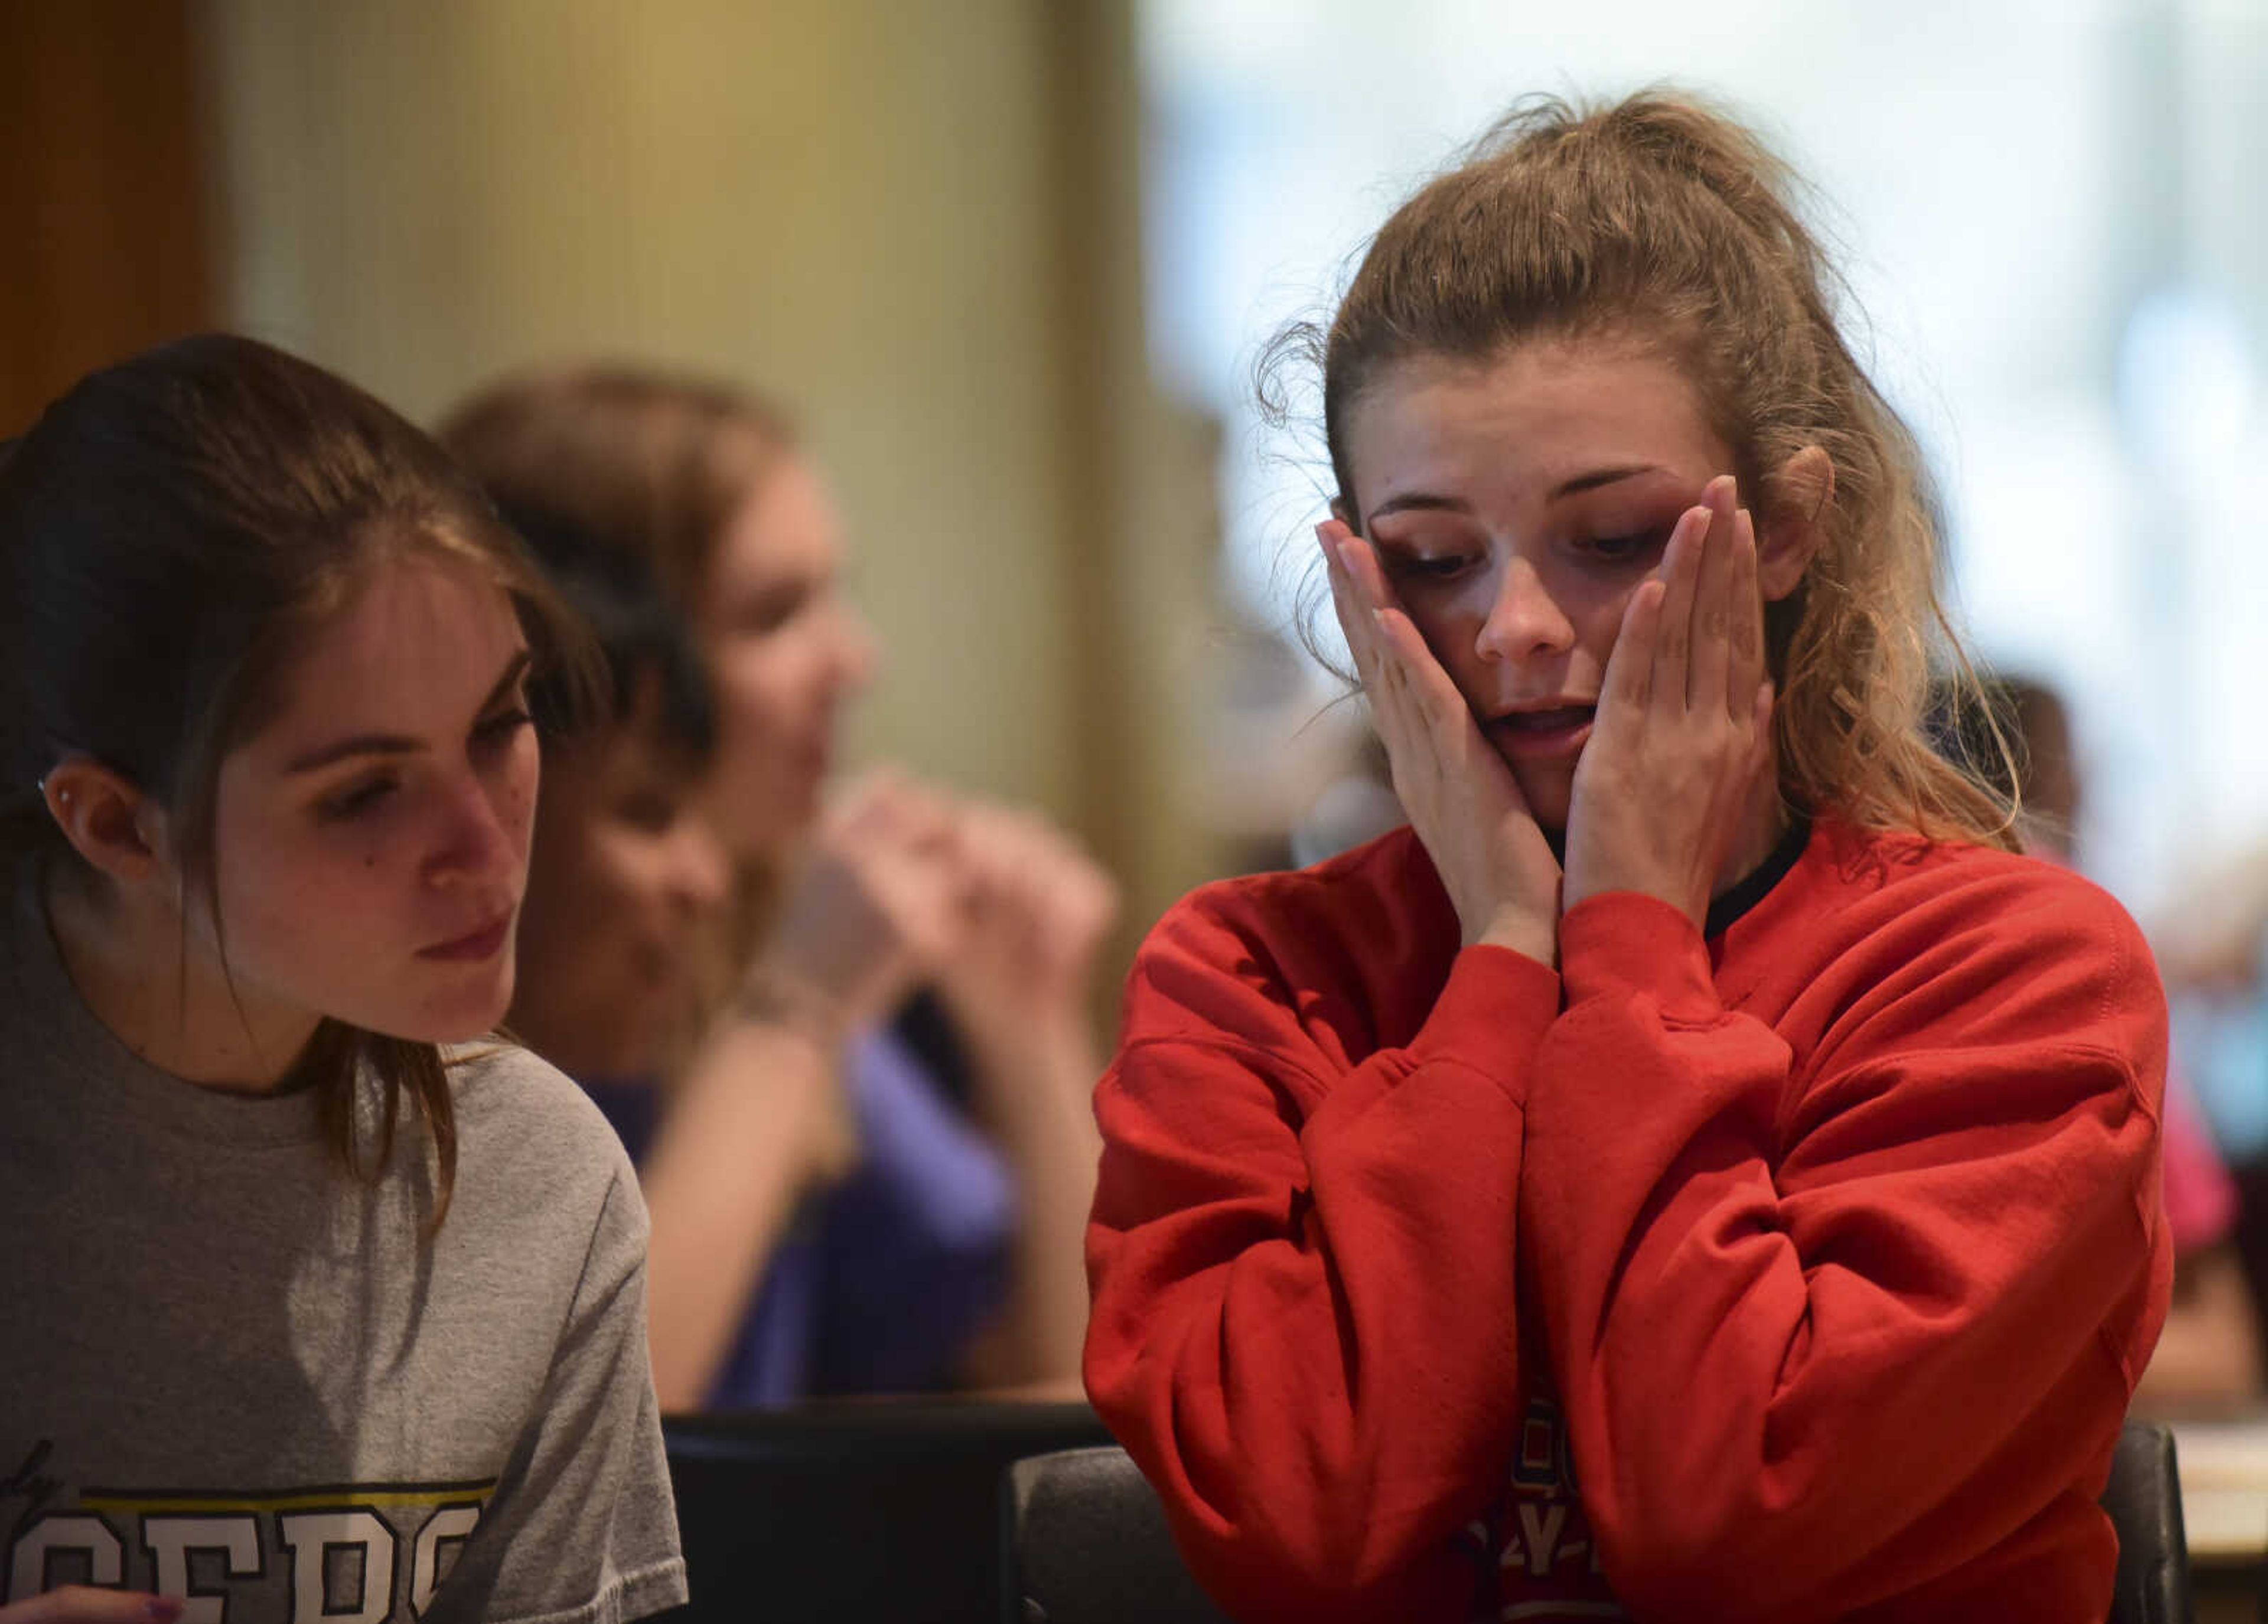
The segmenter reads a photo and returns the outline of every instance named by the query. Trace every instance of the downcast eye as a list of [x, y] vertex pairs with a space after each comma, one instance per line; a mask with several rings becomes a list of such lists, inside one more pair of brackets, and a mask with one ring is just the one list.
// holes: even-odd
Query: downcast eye
[[1439, 555], [1425, 556], [1395, 554], [1388, 555], [1387, 562], [1389, 573], [1402, 578], [1428, 581], [1454, 578], [1471, 567], [1476, 555], [1464, 554]]

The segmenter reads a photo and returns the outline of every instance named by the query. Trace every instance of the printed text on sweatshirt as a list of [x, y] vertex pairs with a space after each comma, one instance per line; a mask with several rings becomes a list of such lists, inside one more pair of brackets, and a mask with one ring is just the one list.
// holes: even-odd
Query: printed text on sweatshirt
[[1097, 1097], [1106, 1148], [1088, 1250], [1094, 1294], [1086, 1374], [1095, 1404], [1164, 1495], [1181, 1546], [1208, 1585], [1241, 1620], [1645, 1618], [2100, 1620], [2109, 1601], [2116, 1546], [2097, 1500], [2130, 1391], [2162, 1321], [2171, 1274], [2156, 1168], [2166, 1014], [2154, 966], [2131, 919], [2098, 889], [2049, 865], [1982, 849], [1862, 833], [1822, 818], [1783, 878], [1718, 934], [1633, 893], [1594, 897], [1563, 920], [1559, 972], [1497, 947], [1467, 948], [1426, 854], [1407, 828], [1311, 871], [1220, 883], [1186, 899], [1150, 936], [1130, 981], [1121, 1050]]

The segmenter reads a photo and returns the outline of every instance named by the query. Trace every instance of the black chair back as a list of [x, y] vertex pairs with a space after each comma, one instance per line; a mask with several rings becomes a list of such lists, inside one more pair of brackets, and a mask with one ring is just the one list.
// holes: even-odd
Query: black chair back
[[[1155, 1493], [1121, 1448], [1084, 1449], [1018, 1461], [1010, 1469], [1004, 1510], [1005, 1624], [1224, 1624], [1224, 1616], [1199, 1591], [1174, 1545]], [[2130, 1421], [2122, 1430], [2102, 1502], [2120, 1541], [2110, 1624], [2193, 1624], [2187, 1557], [2172, 1434], [2162, 1425]]]
[[681, 1617], [701, 1624], [992, 1624], [1002, 1613], [998, 1539], [999, 1484], [1008, 1463], [1026, 1455], [1101, 1443], [1108, 1434], [1086, 1404], [939, 1400], [828, 1400], [775, 1412], [666, 1419], [663, 1423], [692, 1600]]
[[2162, 1424], [2130, 1420], [2122, 1429], [2102, 1503], [2111, 1518], [2120, 1543], [2110, 1624], [2191, 1624], [2192, 1612], [2187, 1552], [2173, 1436]]
[[1002, 1505], [1005, 1624], [1228, 1624], [1226, 1616], [1200, 1590], [1174, 1546], [1156, 1494], [1122, 1447], [1086, 1448], [1020, 1460], [1010, 1468]]

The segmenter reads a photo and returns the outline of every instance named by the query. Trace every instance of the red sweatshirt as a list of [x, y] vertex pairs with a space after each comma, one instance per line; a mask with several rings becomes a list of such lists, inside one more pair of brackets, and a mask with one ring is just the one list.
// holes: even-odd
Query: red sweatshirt
[[1094, 1299], [1085, 1369], [1094, 1402], [1161, 1493], [1183, 1553], [1228, 1610], [1248, 1621], [1638, 1619], [2100, 1620], [2110, 1598], [2116, 1541], [2096, 1503], [2132, 1385], [2157, 1335], [2171, 1282], [2156, 1152], [2166, 1012], [2148, 951], [2119, 906], [2077, 876], [1995, 850], [1867, 834], [1822, 819], [1764, 896], [1707, 940], [1675, 909], [1631, 893], [1591, 898], [1562, 921], [1560, 972], [1501, 948], [1469, 948], [1424, 849], [1407, 828], [1313, 870], [1216, 884], [1186, 899], [1152, 932], [1132, 972], [1121, 1049], [1096, 1098], [1106, 1147], [1088, 1247]]

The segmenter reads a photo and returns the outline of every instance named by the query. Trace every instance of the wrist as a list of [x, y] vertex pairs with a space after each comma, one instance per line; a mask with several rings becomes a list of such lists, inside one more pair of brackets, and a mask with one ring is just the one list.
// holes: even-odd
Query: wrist
[[1643, 875], [1634, 873], [1571, 875], [1563, 893], [1562, 917], [1586, 903], [1608, 895], [1620, 893], [1646, 898], [1679, 912], [1698, 926], [1706, 915], [1708, 897], [1707, 885], [1696, 886], [1664, 875]]
[[1506, 948], [1553, 969], [1557, 966], [1558, 944], [1557, 920], [1543, 917], [1527, 910], [1509, 910], [1497, 915], [1482, 922], [1478, 930], [1467, 929], [1464, 945], [1492, 945]]
[[731, 1019], [782, 1030], [806, 1039], [831, 1054], [848, 1039], [851, 1023], [846, 1003], [818, 981], [768, 958], [753, 966], [743, 978], [726, 1011]]

